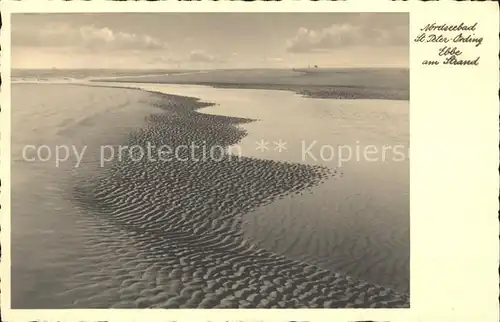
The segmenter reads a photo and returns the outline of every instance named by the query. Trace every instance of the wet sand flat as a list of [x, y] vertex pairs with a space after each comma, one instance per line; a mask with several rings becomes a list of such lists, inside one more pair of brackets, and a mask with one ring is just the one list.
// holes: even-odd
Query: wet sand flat
[[[81, 272], [66, 280], [66, 291], [55, 290], [44, 302], [45, 307], [127, 307], [206, 308], [242, 307], [277, 308], [322, 307], [329, 308], [360, 307], [409, 307], [409, 295], [374, 283], [363, 282], [344, 274], [323, 268], [301, 260], [293, 259], [258, 246], [245, 238], [242, 227], [246, 214], [292, 194], [310, 190], [338, 174], [325, 166], [221, 154], [217, 160], [187, 161], [176, 160], [155, 162], [124, 159], [113, 163], [91, 176], [76, 175], [69, 182], [70, 192], [66, 201], [79, 211], [75, 214], [82, 235], [86, 236], [80, 260], [74, 262]], [[154, 113], [147, 118], [148, 124], [131, 132], [123, 143], [132, 145], [167, 144], [173, 147], [195, 143], [209, 147], [234, 145], [247, 135], [244, 125], [253, 123], [253, 119], [199, 113], [197, 109], [212, 105], [187, 97], [155, 94], [147, 103], [160, 109], [162, 113]], [[36, 302], [28, 303], [18, 300], [18, 307], [32, 307]], [[40, 272], [51, 272], [47, 267], [39, 267]]]
[[[185, 286], [178, 286], [178, 294], [161, 305], [165, 307], [357, 307], [406, 306], [408, 297], [384, 287], [373, 285], [299, 261], [294, 261], [250, 244], [243, 238], [240, 227], [244, 214], [255, 208], [269, 203], [278, 197], [316, 185], [332, 174], [327, 167], [314, 166], [241, 157], [237, 160], [228, 155], [218, 161], [208, 160], [193, 162], [173, 160], [165, 164], [148, 162], [144, 163], [126, 162], [113, 169], [89, 191], [76, 190], [75, 198], [85, 206], [123, 228], [134, 232], [151, 246], [151, 256], [172, 258], [168, 265], [171, 275]], [[174, 146], [194, 143], [227, 146], [237, 142], [244, 134], [235, 124], [249, 122], [250, 120], [196, 113], [196, 108], [207, 105], [190, 98], [167, 96], [167, 100], [159, 106], [167, 113], [154, 117], [152, 126], [135, 134], [132, 139], [136, 143], [154, 142], [157, 146], [165, 143]], [[83, 197], [93, 195], [90, 201]], [[192, 292], [185, 294], [185, 287]]]
[[[136, 258], [135, 248], [126, 234], [77, 207], [72, 201], [70, 194], [75, 181], [95, 176], [99, 170], [98, 155], [99, 147], [104, 144], [120, 143], [129, 132], [145, 124], [145, 117], [156, 111], [146, 108], [153, 97], [145, 92], [122, 89], [92, 88], [82, 86], [39, 84], [13, 84], [12, 89], [12, 104], [17, 107], [12, 111], [12, 172], [11, 176], [12, 210], [11, 242], [12, 248], [12, 307], [17, 308], [69, 308], [78, 305], [78, 301], [99, 294], [105, 297], [107, 286], [114, 281], [113, 267], [120, 264], [120, 252], [116, 250], [117, 246], [125, 248], [129, 258]], [[23, 148], [27, 145], [39, 146], [45, 145], [53, 150], [57, 145], [73, 145], [80, 150], [87, 145], [87, 150], [79, 168], [74, 167], [76, 159], [72, 157], [56, 166], [53, 157], [44, 162], [38, 160], [28, 161], [23, 158]], [[25, 155], [30, 160], [37, 157], [36, 151], [30, 148]], [[111, 305], [116, 299], [101, 302], [101, 307]], [[47, 158], [46, 152], [41, 156]]]

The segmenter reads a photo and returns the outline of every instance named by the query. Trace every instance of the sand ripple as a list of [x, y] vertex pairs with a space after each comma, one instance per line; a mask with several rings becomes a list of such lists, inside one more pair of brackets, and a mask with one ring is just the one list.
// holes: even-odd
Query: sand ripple
[[[88, 248], [90, 257], [93, 249], [109, 248], [107, 255], [96, 254], [96, 266], [88, 269], [113, 271], [113, 281], [96, 275], [84, 284], [72, 286], [67, 292], [78, 292], [81, 298], [73, 304], [78, 307], [243, 308], [290, 308], [313, 307], [323, 308], [408, 307], [409, 296], [378, 285], [370, 284], [262, 249], [244, 239], [240, 228], [244, 214], [288, 194], [302, 191], [320, 183], [333, 174], [329, 168], [222, 155], [219, 162], [209, 158], [203, 161], [201, 151], [194, 155], [200, 160], [194, 162], [187, 150], [182, 156], [191, 160], [156, 161], [125, 158], [109, 167], [103, 176], [77, 182], [72, 196], [75, 204], [99, 221], [98, 228], [105, 236], [89, 236]], [[246, 133], [235, 126], [252, 120], [201, 114], [195, 110], [208, 105], [191, 98], [166, 95], [158, 106], [166, 112], [151, 116], [150, 126], [131, 134], [129, 144], [161, 146], [167, 144], [171, 147], [196, 144], [200, 146], [229, 146], [237, 143]], [[107, 283], [106, 291], [102, 292], [102, 283]], [[108, 266], [103, 267], [103, 257]]]

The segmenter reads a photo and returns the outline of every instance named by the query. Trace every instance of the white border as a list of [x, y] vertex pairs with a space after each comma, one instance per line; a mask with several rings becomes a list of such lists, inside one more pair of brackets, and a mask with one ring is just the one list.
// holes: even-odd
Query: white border
[[[2, 51], [1, 132], [1, 167], [2, 187], [0, 197], [2, 217], [1, 312], [3, 321], [30, 321], [34, 320], [61, 321], [131, 321], [135, 320], [168, 321], [339, 321], [376, 320], [383, 321], [498, 321], [498, 279], [499, 229], [497, 216], [499, 187], [498, 166], [499, 161], [498, 100], [499, 71], [498, 52], [499, 11], [496, 2], [419, 2], [363, 1], [339, 2], [320, 1], [244, 2], [222, 0], [218, 2], [206, 1], [180, 2], [176, 1], [154, 2], [113, 2], [95, 1], [89, 2], [29, 1], [0, 3], [3, 21], [1, 36]], [[435, 21], [443, 23], [479, 21], [478, 33], [485, 38], [484, 43], [474, 52], [481, 57], [481, 64], [474, 68], [422, 67], [420, 62], [429, 55], [429, 47], [411, 43], [410, 67], [411, 161], [411, 309], [320, 309], [270, 310], [266, 309], [160, 310], [10, 310], [10, 192], [7, 184], [10, 180], [10, 105], [10, 13], [33, 12], [222, 12], [410, 12], [411, 28], [410, 41], [415, 37], [419, 27]]]

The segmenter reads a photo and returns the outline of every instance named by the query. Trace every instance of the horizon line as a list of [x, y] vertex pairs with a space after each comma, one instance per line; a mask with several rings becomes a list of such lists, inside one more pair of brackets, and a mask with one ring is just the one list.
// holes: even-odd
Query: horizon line
[[296, 70], [304, 70], [339, 69], [410, 69], [409, 67], [393, 66], [387, 66], [375, 67], [370, 67], [306, 67], [258, 67], [236, 68], [172, 68], [98, 68], [76, 67], [71, 68], [45, 67], [27, 68], [29, 67], [11, 67], [11, 70], [139, 70], [182, 70], [196, 70], [198, 71], [203, 70], [207, 71], [226, 70], [245, 70], [268, 69], [281, 70], [285, 69]]

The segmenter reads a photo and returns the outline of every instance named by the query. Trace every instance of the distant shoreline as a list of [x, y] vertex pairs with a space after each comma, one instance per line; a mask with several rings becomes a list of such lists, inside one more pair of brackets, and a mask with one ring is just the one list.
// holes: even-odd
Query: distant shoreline
[[409, 100], [409, 91], [403, 93], [393, 90], [385, 88], [366, 88], [346, 85], [344, 86], [305, 85], [276, 84], [254, 83], [247, 83], [201, 82], [170, 82], [166, 81], [160, 82], [150, 82], [137, 79], [133, 81], [129, 80], [111, 79], [98, 79], [90, 81], [103, 83], [107, 82], [118, 83], [158, 84], [210, 86], [216, 88], [241, 89], [274, 90], [289, 91], [294, 92], [305, 97], [325, 99], [365, 99], [388, 100]]
[[301, 68], [297, 69], [268, 69], [238, 70], [219, 70], [172, 74], [163, 76], [139, 77], [123, 77], [112, 79], [100, 79], [96, 77], [91, 81], [125, 83], [172, 84], [209, 86], [217, 88], [252, 89], [279, 90], [291, 91], [306, 97], [328, 99], [370, 99], [393, 100], [409, 100], [409, 70], [399, 69], [341, 69], [319, 68]]
[[[292, 69], [230, 69], [208, 70], [108, 70], [35, 70], [17, 70], [13, 77], [36, 77], [41, 79], [54, 77], [71, 78], [71, 76], [82, 79], [86, 79], [90, 82], [101, 82], [149, 84], [169, 84], [209, 86], [217, 88], [281, 90], [294, 92], [305, 97], [327, 99], [368, 99], [391, 100], [409, 100], [409, 69], [395, 68], [389, 69], [371, 68], [296, 68]], [[86, 78], [82, 75], [87, 72]]]

